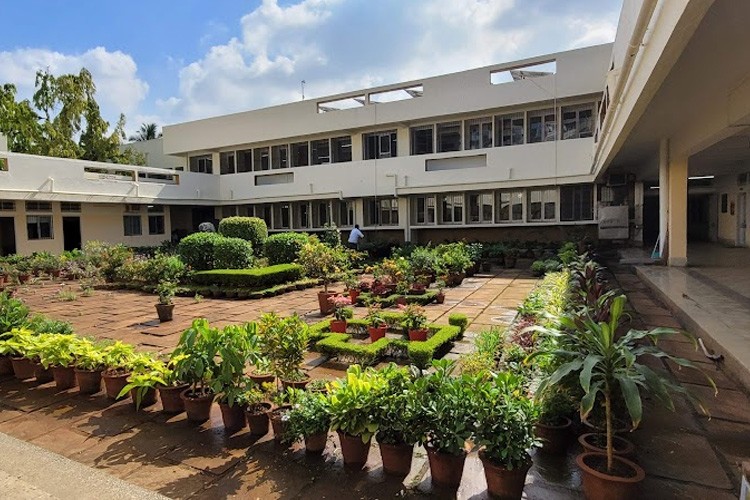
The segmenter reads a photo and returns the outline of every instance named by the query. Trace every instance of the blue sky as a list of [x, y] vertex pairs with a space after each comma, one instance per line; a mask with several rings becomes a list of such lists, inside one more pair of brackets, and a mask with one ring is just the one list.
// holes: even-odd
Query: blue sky
[[22, 96], [31, 96], [35, 70], [49, 67], [53, 73], [76, 72], [84, 65], [93, 73], [105, 117], [113, 121], [121, 111], [127, 115], [129, 131], [136, 129], [142, 121], [155, 121], [160, 125], [292, 101], [300, 98], [300, 80], [306, 80], [306, 96], [311, 97], [434, 75], [613, 40], [622, 0], [209, 0], [142, 0], [120, 1], [4, 0], [2, 10], [5, 21], [0, 39], [0, 83], [15, 82]]

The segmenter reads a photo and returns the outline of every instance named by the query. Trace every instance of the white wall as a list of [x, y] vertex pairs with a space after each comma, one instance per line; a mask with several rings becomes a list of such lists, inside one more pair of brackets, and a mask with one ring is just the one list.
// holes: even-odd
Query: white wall
[[146, 166], [158, 168], [166, 168], [173, 169], [186, 167], [186, 159], [183, 157], [165, 155], [163, 151], [163, 138], [159, 138], [146, 141], [137, 141], [125, 144], [119, 147], [122, 151], [129, 149], [137, 151], [146, 155]]
[[6, 151], [8, 150], [7, 139], [4, 135], [0, 134], [0, 151]]

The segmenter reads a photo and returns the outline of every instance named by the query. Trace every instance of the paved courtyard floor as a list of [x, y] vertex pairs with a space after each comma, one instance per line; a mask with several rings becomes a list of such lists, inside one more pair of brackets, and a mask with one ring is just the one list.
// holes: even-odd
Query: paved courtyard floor
[[[417, 448], [411, 473], [403, 480], [383, 475], [378, 447], [374, 445], [364, 471], [345, 470], [336, 438], [331, 434], [324, 457], [310, 457], [298, 446], [288, 449], [273, 442], [270, 434], [259, 440], [242, 431], [230, 437], [224, 434], [218, 407], [209, 422], [197, 427], [187, 423], [184, 415], [163, 416], [158, 405], [136, 413], [128, 402], [109, 403], [101, 394], [84, 398], [74, 390], [57, 392], [52, 384], [40, 385], [8, 379], [0, 381], [0, 432], [29, 442], [142, 487], [176, 498], [383, 498], [428, 496], [450, 498], [484, 498], [486, 487], [481, 464], [474, 452], [468, 456], [461, 487], [456, 493], [433, 489], [424, 450]], [[701, 396], [711, 409], [712, 419], [701, 417], [689, 401], [678, 398], [676, 413], [656, 408], [648, 410], [641, 429], [628, 436], [638, 445], [637, 459], [648, 472], [642, 498], [730, 500], [739, 492], [739, 462], [750, 458], [750, 401], [733, 381], [678, 339], [667, 345], [673, 352], [695, 359], [714, 379], [721, 390], [717, 399], [697, 374], [658, 363], [653, 365]], [[217, 324], [243, 322], [257, 317], [261, 312], [274, 310], [282, 314], [297, 312], [311, 322], [319, 320], [314, 288], [260, 301], [177, 299], [176, 321], [160, 326], [154, 319], [153, 297], [136, 293], [96, 291], [94, 295], [69, 302], [55, 301], [60, 284], [30, 286], [19, 294], [35, 311], [71, 321], [78, 332], [104, 338], [118, 338], [153, 350], [168, 351], [175, 345], [180, 333], [194, 317], [202, 316]], [[447, 313], [464, 312], [472, 321], [467, 339], [450, 353], [455, 357], [470, 344], [473, 333], [491, 325], [507, 324], [535, 281], [525, 272], [505, 270], [468, 279], [460, 288], [449, 290], [445, 305], [427, 307], [431, 319], [447, 323]], [[557, 499], [580, 498], [580, 481], [573, 462], [576, 451], [572, 445], [568, 456], [555, 459], [538, 454], [527, 480], [526, 499]], [[640, 326], [678, 326], [669, 312], [651, 296], [644, 285], [632, 274], [622, 272], [615, 276], [630, 298]], [[341, 368], [312, 355], [307, 358], [310, 374], [319, 377], [339, 376]]]

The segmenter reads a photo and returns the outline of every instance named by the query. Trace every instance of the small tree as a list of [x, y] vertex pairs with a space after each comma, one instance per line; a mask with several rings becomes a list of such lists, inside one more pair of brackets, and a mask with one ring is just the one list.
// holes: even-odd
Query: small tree
[[236, 216], [232, 217], [226, 217], [219, 222], [218, 232], [225, 237], [231, 237], [240, 238], [249, 241], [257, 251], [262, 251], [265, 241], [268, 236], [267, 226], [264, 220], [256, 217], [243, 217]]
[[307, 275], [310, 277], [319, 279], [323, 281], [324, 290], [327, 294], [329, 284], [339, 279], [347, 271], [348, 265], [348, 259], [346, 253], [342, 247], [330, 247], [322, 243], [316, 237], [311, 237], [308, 243], [305, 244], [300, 251], [298, 261], [304, 268]]

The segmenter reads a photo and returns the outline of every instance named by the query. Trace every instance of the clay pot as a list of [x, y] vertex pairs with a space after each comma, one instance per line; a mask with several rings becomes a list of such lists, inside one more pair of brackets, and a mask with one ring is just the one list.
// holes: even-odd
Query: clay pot
[[289, 381], [282, 379], [281, 381], [283, 390], [286, 390], [288, 388], [303, 389], [303, 391], [312, 379], [308, 376], [307, 378], [299, 381]]
[[95, 371], [75, 369], [74, 371], [79, 389], [79, 393], [88, 395], [97, 393], [101, 391], [102, 374], [102, 370], [95, 370]]
[[34, 364], [28, 358], [22, 357], [11, 357], [11, 364], [14, 374], [17, 379], [22, 380], [33, 378], [35, 376], [34, 369]]
[[279, 442], [283, 439], [287, 426], [288, 426], [287, 421], [283, 420], [284, 415], [291, 410], [291, 405], [284, 405], [277, 408], [270, 413], [269, 417], [274, 435], [275, 441]]
[[356, 302], [361, 292], [361, 291], [356, 289], [353, 289], [349, 290], [349, 296], [352, 303], [352, 304], [356, 304]]
[[352, 436], [337, 430], [340, 442], [342, 454], [345, 466], [359, 469], [363, 467], [367, 461], [371, 443], [370, 439], [363, 443], [361, 436]]
[[466, 457], [466, 453], [462, 452], [458, 455], [454, 455], [437, 451], [428, 446], [427, 450], [433, 484], [439, 487], [455, 489], [459, 486], [462, 478], [464, 465]]
[[265, 383], [275, 383], [275, 375], [271, 374], [263, 374], [251, 373], [248, 375], [253, 382], [260, 387]]
[[127, 379], [131, 373], [109, 373], [105, 371], [102, 374], [102, 378], [104, 382], [105, 391], [107, 398], [114, 400], [118, 399], [118, 397], [123, 388], [127, 385]]
[[13, 370], [12, 362], [9, 356], [0, 356], [0, 376], [11, 375], [14, 373]]
[[585, 497], [590, 500], [627, 500], [640, 497], [639, 492], [640, 483], [645, 479], [645, 472], [641, 467], [624, 457], [615, 455], [614, 460], [618, 469], [628, 471], [627, 476], [619, 476], [600, 471], [594, 466], [597, 462], [605, 465], [601, 468], [606, 469], [606, 454], [591, 452], [584, 452], [576, 457], [576, 462], [582, 473], [582, 484]]
[[572, 425], [572, 421], [568, 417], [563, 417], [564, 421], [563, 425], [549, 425], [537, 423], [535, 427], [535, 434], [543, 443], [541, 449], [544, 452], [553, 455], [561, 455], [565, 453], [570, 440], [570, 429]]
[[437, 304], [443, 304], [445, 300], [445, 294], [443, 293], [438, 293], [435, 298]]
[[402, 296], [400, 296], [395, 299], [396, 306], [397, 305], [401, 305], [405, 306], [407, 305], [407, 301], [406, 297]]
[[188, 384], [182, 384], [177, 386], [159, 386], [158, 389], [160, 398], [162, 402], [162, 412], [170, 414], [177, 414], [185, 411], [184, 401], [182, 399], [180, 394], [188, 388]]
[[[593, 452], [606, 454], [606, 435], [597, 433], [587, 433], [578, 437], [578, 441], [584, 452]], [[635, 450], [634, 444], [627, 440], [617, 435], [613, 435], [613, 451], [615, 455], [622, 456], [632, 456]], [[602, 443], [601, 447], [599, 443]]]
[[173, 304], [156, 304], [155, 306], [160, 323], [161, 322], [167, 322], [173, 320], [173, 312], [175, 305]]
[[321, 433], [319, 434], [310, 435], [304, 437], [305, 443], [306, 453], [313, 454], [319, 454], [323, 452], [325, 448], [327, 441], [327, 433]]
[[37, 383], [42, 384], [48, 383], [53, 381], [54, 379], [51, 368], [44, 368], [42, 364], [37, 362], [38, 363], [32, 363], [34, 367], [34, 375]]
[[486, 479], [488, 491], [491, 497], [506, 500], [521, 500], [524, 488], [526, 475], [531, 466], [531, 463], [519, 468], [511, 470], [505, 468], [497, 465], [487, 458], [481, 450], [479, 456], [482, 462]]
[[321, 315], [327, 315], [333, 313], [333, 305], [329, 302], [329, 298], [335, 297], [338, 293], [331, 291], [326, 292], [321, 290], [318, 294], [319, 307]]
[[405, 444], [389, 444], [381, 443], [380, 446], [381, 457], [384, 470], [387, 474], [404, 477], [410, 473], [413, 453], [413, 446]]
[[423, 328], [421, 329], [409, 329], [408, 333], [410, 341], [427, 341], [428, 329]]
[[141, 401], [139, 405], [136, 404], [137, 399], [136, 397], [137, 389], [130, 389], [130, 395], [134, 408], [140, 409], [155, 405], [157, 401], [156, 388], [148, 388], [143, 394]]
[[249, 426], [251, 435], [262, 436], [268, 432], [269, 416], [272, 406], [270, 403], [260, 403], [256, 405], [247, 407], [245, 411], [245, 415]]
[[211, 393], [195, 396], [191, 389], [187, 389], [180, 393], [180, 395], [184, 405], [188, 421], [195, 423], [202, 423], [209, 420], [214, 397], [214, 393]]
[[347, 321], [345, 320], [331, 320], [329, 326], [329, 331], [335, 333], [346, 333]]
[[29, 282], [31, 278], [31, 275], [27, 273], [23, 273], [18, 275], [18, 279], [21, 284], [25, 284]]
[[75, 386], [76, 384], [75, 372], [73, 367], [62, 367], [56, 366], [51, 368], [54, 381], [58, 390], [66, 390]]
[[228, 404], [219, 402], [219, 405], [221, 412], [224, 425], [225, 431], [231, 433], [237, 432], [246, 426], [244, 407], [236, 404], [233, 406], [229, 406]]
[[387, 332], [387, 326], [375, 327], [368, 326], [368, 332], [371, 342], [373, 343], [380, 339], [380, 338], [384, 338]]

